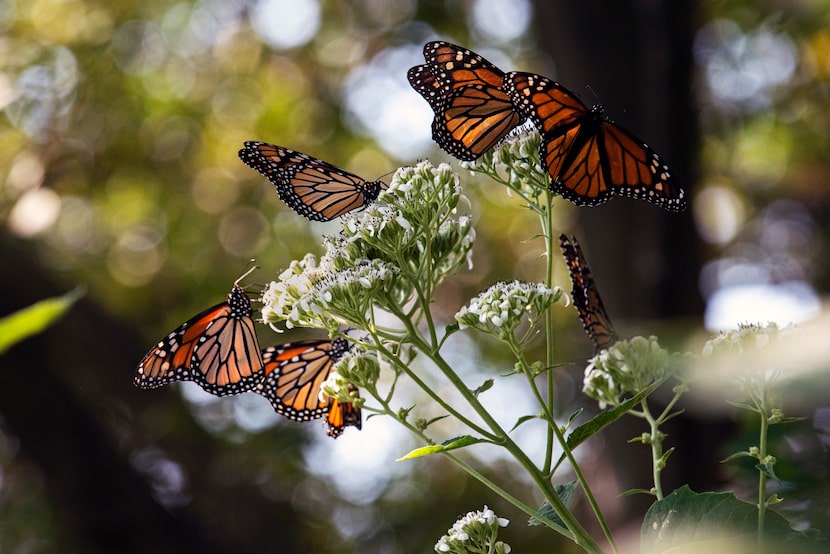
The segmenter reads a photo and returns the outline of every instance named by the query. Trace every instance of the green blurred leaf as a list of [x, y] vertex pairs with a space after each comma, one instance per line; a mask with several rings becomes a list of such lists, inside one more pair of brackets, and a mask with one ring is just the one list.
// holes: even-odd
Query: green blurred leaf
[[467, 435], [463, 435], [443, 442], [439, 445], [432, 445], [419, 448], [413, 450], [404, 456], [395, 461], [401, 461], [421, 457], [465, 447], [470, 445], [485, 442], [489, 442], [484, 439], [474, 437]]
[[639, 393], [611, 409], [605, 410], [601, 412], [585, 423], [575, 428], [570, 434], [567, 439], [568, 446], [573, 449], [583, 442], [588, 438], [615, 421], [627, 413], [661, 385], [663, 382], [662, 380], [653, 384]]
[[470, 392], [475, 396], [476, 398], [482, 393], [492, 388], [494, 384], [494, 380], [491, 378], [484, 381], [480, 386]]
[[510, 432], [514, 431], [514, 430], [527, 421], [534, 419], [536, 419], [540, 416], [534, 415], [527, 415], [520, 417], [514, 425], [510, 430]]
[[[570, 498], [578, 485], [577, 481], [573, 481], [559, 485], [554, 485], [557, 496], [562, 500], [563, 504], [567, 505]], [[563, 521], [546, 499], [539, 511], [541, 515], [547, 519], [556, 523], [564, 527], [567, 527]], [[535, 517], [531, 517], [527, 524], [532, 526], [543, 525], [543, 522]]]
[[13, 345], [33, 335], [39, 333], [62, 317], [69, 309], [85, 292], [80, 288], [76, 288], [62, 296], [40, 301], [28, 307], [0, 319], [0, 354], [4, 353]]
[[[663, 499], [654, 503], [647, 512], [641, 530], [641, 552], [645, 554], [671, 551], [700, 552], [715, 546], [722, 552], [743, 552], [748, 546], [755, 552], [758, 514], [756, 506], [739, 500], [731, 493], [694, 493], [688, 486], [684, 486]], [[765, 537], [772, 544], [783, 546], [806, 540], [806, 536], [791, 529], [788, 521], [774, 511], [767, 510], [765, 521]]]

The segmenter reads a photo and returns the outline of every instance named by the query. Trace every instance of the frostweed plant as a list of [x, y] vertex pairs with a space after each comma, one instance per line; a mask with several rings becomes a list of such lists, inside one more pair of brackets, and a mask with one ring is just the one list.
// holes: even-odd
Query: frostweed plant
[[509, 525], [509, 520], [495, 516], [494, 512], [485, 505], [483, 509], [469, 512], [457, 520], [445, 535], [441, 537], [435, 545], [434, 551], [439, 553], [462, 554], [507, 554], [512, 551], [509, 545], [497, 539], [499, 528]]
[[737, 383], [743, 398], [739, 401], [730, 402], [734, 405], [757, 415], [759, 426], [758, 444], [751, 446], [746, 450], [732, 454], [725, 461], [747, 457], [755, 460], [758, 473], [758, 544], [763, 545], [765, 521], [768, 507], [783, 501], [777, 494], [767, 495], [767, 479], [779, 480], [774, 469], [778, 459], [768, 452], [768, 434], [770, 426], [798, 421], [803, 418], [785, 417], [783, 410], [775, 405], [774, 386], [782, 370], [790, 368], [776, 367], [776, 363], [782, 361], [781, 357], [776, 355], [776, 350], [797, 332], [793, 325], [780, 328], [775, 322], [764, 324], [741, 324], [738, 329], [723, 332], [703, 345], [702, 359], [718, 362], [718, 358], [730, 360], [729, 366], [732, 377]]
[[649, 424], [649, 432], [630, 440], [651, 446], [654, 484], [651, 489], [637, 489], [628, 492], [639, 492], [651, 494], [659, 499], [663, 497], [660, 475], [674, 449], [663, 452], [662, 443], [666, 436], [660, 429], [661, 425], [680, 413], [670, 411], [688, 389], [684, 382], [674, 387], [674, 397], [657, 417], [653, 415], [644, 395], [653, 390], [667, 379], [678, 373], [681, 357], [668, 351], [659, 344], [656, 336], [617, 341], [610, 348], [602, 350], [590, 359], [585, 371], [583, 393], [599, 402], [600, 407], [617, 406], [626, 398], [642, 397], [639, 403], [640, 409], [630, 409], [629, 414], [645, 419]]
[[[655, 485], [644, 491], [665, 502], [659, 477], [673, 449], [663, 452], [660, 426], [676, 414], [672, 408], [688, 387], [684, 381], [674, 387], [675, 396], [660, 415], [652, 415], [645, 398], [676, 373], [680, 358], [664, 349], [654, 337], [621, 341], [591, 360], [585, 379], [585, 394], [610, 407], [576, 426], [577, 411], [564, 423], [555, 405], [554, 370], [561, 364], [554, 361], [554, 311], [568, 307], [569, 297], [552, 281], [556, 246], [547, 173], [539, 166], [539, 133], [523, 129], [508, 136], [499, 147], [467, 166], [475, 175], [491, 177], [516, 193], [539, 218], [546, 262], [542, 283], [507, 281], [494, 284], [456, 309], [455, 322], [435, 320], [435, 291], [447, 278], [464, 269], [472, 269], [472, 249], [476, 236], [463, 194], [458, 177], [446, 163], [435, 166], [426, 161], [399, 169], [374, 203], [342, 218], [340, 231], [323, 239], [324, 253], [293, 261], [262, 293], [262, 319], [268, 323], [319, 328], [354, 344], [338, 361], [322, 388], [322, 394], [343, 402], [362, 403], [362, 410], [392, 418], [424, 444], [398, 460], [403, 461], [440, 453], [520, 511], [589, 552], [598, 553], [604, 550], [566, 504], [575, 489], [583, 496], [612, 551], [620, 552], [573, 449], [627, 413], [647, 420], [651, 431], [634, 440], [651, 446]], [[516, 361], [482, 383], [467, 383], [449, 362], [447, 339], [457, 332], [477, 332], [497, 338]], [[510, 552], [510, 546], [495, 539], [497, 529], [507, 524], [487, 509], [464, 516], [434, 547], [437, 552]], [[502, 486], [468, 461], [462, 450], [483, 443], [499, 448], [520, 467], [545, 500], [539, 507]], [[523, 376], [536, 406], [516, 421], [501, 421], [481, 402], [482, 396], [498, 394], [499, 379], [510, 379]], [[532, 419], [545, 422], [537, 444], [544, 448], [539, 460], [533, 459], [513, 439], [512, 430]], [[535, 337], [545, 340], [544, 359], [530, 359], [528, 346]], [[402, 400], [395, 393], [404, 384], [420, 389], [422, 400], [413, 405], [410, 393]], [[566, 459], [575, 479], [567, 482], [562, 476]], [[654, 524], [662, 533], [673, 521]], [[420, 364], [411, 364], [417, 354]]]

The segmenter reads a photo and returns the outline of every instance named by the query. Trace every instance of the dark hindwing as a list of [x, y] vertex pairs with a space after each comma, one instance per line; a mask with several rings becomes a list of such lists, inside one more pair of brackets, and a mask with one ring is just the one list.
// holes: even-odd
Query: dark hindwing
[[593, 279], [588, 264], [577, 241], [574, 236], [569, 240], [563, 233], [560, 237], [560, 247], [569, 269], [573, 285], [572, 292], [572, 298], [584, 328], [590, 339], [594, 342], [596, 351], [609, 348], [619, 339], [605, 309], [597, 287]]
[[506, 73], [504, 90], [522, 113], [531, 118], [541, 134], [540, 159], [551, 177], [551, 190], [578, 205], [591, 206], [602, 204], [615, 195], [645, 200], [671, 211], [679, 211], [686, 208], [685, 194], [667, 166], [655, 152], [632, 134], [603, 116], [603, 107], [597, 104], [589, 110], [575, 95], [559, 84], [543, 76], [519, 72]]
[[245, 148], [239, 151], [239, 156], [242, 161], [269, 179], [275, 186], [281, 199], [298, 214], [315, 221], [327, 221], [364, 207], [377, 199], [382, 184], [377, 181], [368, 182], [356, 175], [323, 161], [290, 149], [266, 143], [249, 141], [245, 143]]

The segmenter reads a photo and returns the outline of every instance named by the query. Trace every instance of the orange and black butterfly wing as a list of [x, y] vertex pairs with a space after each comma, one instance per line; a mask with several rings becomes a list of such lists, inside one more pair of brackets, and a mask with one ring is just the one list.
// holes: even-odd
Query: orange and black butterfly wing
[[622, 127], [606, 119], [603, 119], [598, 135], [604, 179], [609, 185], [615, 194], [648, 201], [670, 211], [683, 211], [688, 207], [685, 192], [668, 166], [658, 154], [641, 140]]
[[276, 187], [280, 198], [297, 213], [311, 220], [318, 221], [327, 221], [363, 207], [376, 200], [381, 188], [381, 183], [377, 181], [368, 182], [356, 175], [323, 161], [290, 149], [266, 143], [248, 141], [239, 153], [239, 159], [269, 179]]
[[329, 411], [326, 422], [327, 426], [327, 435], [335, 439], [341, 435], [347, 426], [355, 426], [359, 431], [362, 427], [362, 420], [361, 409], [353, 404], [341, 402], [335, 399], [330, 399]]
[[478, 158], [494, 146], [519, 124], [521, 119], [512, 102], [502, 90], [484, 85], [471, 85], [449, 91], [441, 110], [437, 111], [432, 126], [433, 140], [448, 153], [463, 161], [471, 161]]
[[306, 421], [319, 418], [329, 412], [329, 400], [320, 398], [321, 386], [328, 377], [334, 364], [349, 348], [349, 343], [341, 338], [333, 340], [318, 340], [302, 341], [266, 348], [263, 352], [266, 370], [266, 377], [259, 386], [257, 392], [267, 398], [277, 413], [295, 421]]
[[419, 65], [410, 68], [407, 73], [407, 77], [411, 85], [429, 104], [433, 111], [438, 112], [442, 109], [445, 98], [446, 91], [442, 85], [437, 81], [427, 65]]
[[678, 211], [686, 208], [685, 193], [659, 155], [628, 131], [604, 118], [602, 106], [597, 105], [589, 110], [575, 95], [557, 83], [545, 77], [521, 72], [511, 72], [506, 75], [504, 89], [508, 95], [524, 114], [530, 117], [542, 135], [540, 159], [552, 178], [550, 189], [577, 205], [594, 206], [605, 202], [615, 195], [646, 200], [669, 210]]
[[595, 345], [597, 351], [608, 348], [619, 339], [605, 309], [597, 287], [593, 279], [585, 258], [575, 237], [569, 240], [563, 233], [560, 237], [560, 247], [564, 256], [569, 269], [573, 285], [572, 292], [573, 301], [586, 332]]
[[434, 77], [444, 88], [449, 89], [461, 88], [470, 85], [484, 85], [498, 89], [502, 87], [504, 72], [483, 57], [468, 49], [445, 41], [434, 41], [425, 44], [423, 52], [425, 61]]
[[253, 312], [250, 300], [241, 288], [235, 284], [223, 309], [217, 312], [201, 334], [194, 348], [192, 359], [191, 379], [208, 392], [218, 396], [234, 395], [251, 390], [257, 386], [264, 377], [264, 365], [253, 322], [251, 316]]
[[501, 140], [512, 129], [520, 123], [521, 117], [510, 99], [501, 88], [505, 73], [476, 53], [447, 42], [437, 41], [428, 43], [424, 46], [424, 57], [428, 64], [412, 67], [407, 74], [412, 87], [425, 98], [435, 113], [432, 125], [433, 138], [440, 147], [455, 157], [465, 161], [475, 160]]
[[551, 190], [578, 205], [596, 205], [607, 201], [613, 193], [604, 179], [602, 164], [596, 130], [598, 126], [591, 120], [591, 113], [578, 98], [556, 82], [541, 76], [519, 72], [510, 72], [505, 77], [505, 89], [508, 95], [524, 114], [530, 118], [541, 134], [540, 158], [543, 165], [551, 176]]
[[170, 333], [147, 353], [138, 365], [134, 379], [134, 385], [144, 389], [156, 388], [174, 381], [188, 381], [193, 380], [191, 368], [193, 352], [200, 338], [206, 329], [215, 318], [226, 311], [228, 304], [223, 302], [205, 310], [192, 318]]

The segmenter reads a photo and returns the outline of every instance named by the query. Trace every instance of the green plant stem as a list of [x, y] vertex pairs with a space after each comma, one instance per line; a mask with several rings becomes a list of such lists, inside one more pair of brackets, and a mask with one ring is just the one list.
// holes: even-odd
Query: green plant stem
[[[513, 341], [508, 340], [508, 345], [521, 366], [528, 380], [529, 385], [542, 409], [549, 424], [547, 429], [556, 436], [557, 442], [561, 445], [584, 492], [606, 538], [614, 551], [619, 552], [616, 542], [587, 481], [578, 464], [565, 438], [555, 420], [550, 406], [545, 403], [534, 381], [534, 377], [519, 345]], [[542, 472], [545, 475], [551, 476], [549, 467], [545, 467]]]
[[766, 507], [766, 494], [767, 474], [763, 467], [767, 456], [767, 444], [769, 424], [768, 413], [768, 392], [765, 377], [762, 373], [761, 394], [760, 393], [761, 401], [760, 411], [759, 450], [759, 465], [758, 512], [758, 528], [757, 532], [758, 550], [759, 554], [763, 554], [765, 517]]
[[[488, 426], [497, 438], [494, 442], [504, 447], [525, 469], [543, 493], [545, 497], [570, 531], [569, 537], [589, 552], [601, 552], [598, 545], [582, 526], [558, 496], [547, 474], [541, 472], [499, 424], [480, 403], [476, 397], [441, 356], [438, 352], [432, 350], [428, 344], [424, 342], [420, 335], [411, 337], [414, 346], [429, 356], [447, 378]], [[556, 429], [557, 436], [561, 436], [561, 432]]]
[[[544, 214], [540, 214], [540, 221], [542, 226], [546, 252], [545, 284], [550, 290], [553, 285], [553, 241], [551, 208], [552, 200], [552, 194], [546, 190], [546, 209]], [[545, 337], [546, 347], [545, 362], [547, 368], [552, 368], [554, 361], [553, 305], [545, 312]], [[550, 427], [547, 431], [545, 461], [542, 469], [546, 473], [550, 473], [553, 460], [553, 447], [554, 431]], [[547, 385], [548, 411], [551, 416], [555, 413], [555, 399], [554, 376], [552, 371], [546, 371], [546, 377]], [[555, 422], [551, 418], [551, 422], [555, 427]]]
[[653, 417], [645, 399], [641, 402], [642, 412], [642, 416], [646, 419], [649, 424], [650, 434], [650, 441], [652, 456], [654, 491], [657, 501], [664, 498], [661, 481], [661, 474], [663, 467], [662, 458], [663, 454], [662, 445], [661, 433], [659, 429], [660, 420]]

